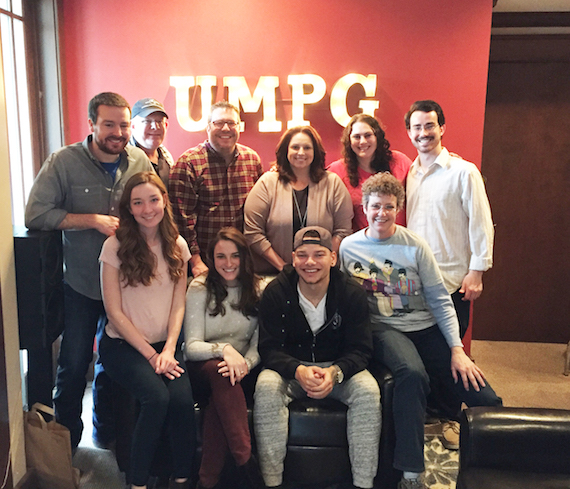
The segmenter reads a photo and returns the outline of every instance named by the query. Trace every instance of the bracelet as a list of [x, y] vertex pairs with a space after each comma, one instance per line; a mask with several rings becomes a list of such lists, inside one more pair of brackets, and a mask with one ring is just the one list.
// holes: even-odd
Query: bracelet
[[151, 362], [150, 361], [155, 355], [159, 355], [158, 354], [155, 350], [155, 353], [148, 358], [147, 361]]

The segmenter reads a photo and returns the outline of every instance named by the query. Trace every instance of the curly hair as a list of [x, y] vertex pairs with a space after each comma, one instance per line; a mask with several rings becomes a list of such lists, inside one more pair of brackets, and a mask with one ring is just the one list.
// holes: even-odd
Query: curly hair
[[296, 177], [291, 167], [288, 157], [288, 151], [290, 142], [294, 135], [301, 133], [306, 134], [311, 139], [313, 147], [314, 155], [313, 161], [310, 165], [310, 178], [314, 183], [318, 183], [326, 174], [325, 165], [325, 157], [326, 153], [323, 146], [321, 138], [317, 131], [310, 126], [297, 126], [286, 131], [281, 138], [276, 148], [276, 160], [275, 165], [276, 169], [279, 173], [279, 177], [282, 181], [287, 182], [296, 181]]
[[362, 186], [362, 204], [365, 209], [368, 205], [369, 199], [371, 194], [382, 195], [395, 196], [397, 200], [397, 210], [399, 211], [403, 208], [405, 197], [405, 191], [403, 185], [390, 172], [379, 172], [365, 180]]
[[376, 118], [366, 114], [360, 113], [353, 116], [345, 128], [341, 137], [341, 142], [343, 146], [342, 153], [346, 167], [350, 183], [354, 188], [358, 187], [361, 182], [358, 170], [359, 165], [357, 156], [352, 148], [351, 141], [351, 137], [352, 129], [355, 123], [360, 122], [364, 123], [370, 126], [377, 140], [377, 146], [372, 160], [370, 164], [375, 173], [386, 171], [390, 171], [390, 162], [392, 159], [392, 154], [389, 141], [385, 137], [385, 132]]
[[256, 316], [258, 312], [259, 292], [259, 277], [254, 274], [253, 260], [244, 235], [234, 227], [224, 227], [218, 231], [215, 237], [209, 244], [205, 260], [209, 269], [206, 281], [207, 297], [206, 304], [211, 304], [209, 312], [210, 316], [225, 315], [225, 309], [223, 302], [228, 294], [224, 280], [216, 270], [214, 253], [217, 243], [224, 240], [233, 242], [237, 247], [240, 259], [240, 268], [238, 277], [241, 287], [241, 293], [239, 303], [230, 305], [234, 309], [239, 311], [245, 316]]
[[155, 172], [147, 171], [135, 174], [126, 183], [119, 205], [119, 226], [116, 232], [116, 236], [119, 241], [118, 257], [121, 261], [120, 270], [121, 279], [125, 282], [125, 286], [135, 286], [139, 284], [146, 286], [150, 285], [151, 281], [155, 276], [157, 261], [156, 256], [151, 250], [139, 228], [138, 224], [130, 211], [130, 202], [133, 189], [139, 185], [149, 183], [158, 188], [161, 193], [165, 203], [164, 216], [158, 227], [159, 234], [161, 241], [163, 255], [167, 264], [170, 277], [173, 282], [177, 282], [183, 275], [183, 263], [182, 254], [176, 243], [179, 233], [173, 218], [172, 210], [165, 185]]

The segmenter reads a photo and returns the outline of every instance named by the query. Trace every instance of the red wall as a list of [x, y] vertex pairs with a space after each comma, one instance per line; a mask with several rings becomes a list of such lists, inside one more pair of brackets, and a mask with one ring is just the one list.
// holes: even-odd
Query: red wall
[[[307, 110], [305, 118], [322, 134], [330, 163], [340, 155], [339, 139], [342, 129], [331, 116], [328, 103], [329, 90], [341, 76], [352, 72], [378, 75], [377, 99], [381, 102], [376, 114], [384, 123], [392, 147], [414, 157], [415, 151], [405, 133], [403, 115], [415, 99], [433, 98], [443, 106], [448, 123], [444, 144], [466, 158], [480, 164], [483, 130], [492, 6], [491, 0], [426, 0], [422, 2], [415, 0], [332, 0], [290, 1], [264, 0], [217, 1], [175, 0], [161, 1], [63, 0], [63, 54], [66, 94], [66, 143], [82, 140], [88, 132], [87, 105], [90, 98], [100, 91], [116, 91], [133, 103], [139, 98], [151, 96], [162, 101], [170, 115], [170, 126], [166, 144], [176, 158], [186, 149], [205, 139], [205, 133], [188, 133], [181, 128], [175, 118], [175, 90], [168, 85], [170, 75], [215, 75], [219, 78], [217, 100], [223, 98], [222, 76], [245, 76], [252, 92], [260, 75], [277, 75], [281, 81], [277, 96], [278, 118], [285, 128], [290, 110], [287, 74], [314, 73], [325, 79], [328, 91], [324, 101]], [[262, 117], [261, 112], [246, 117], [247, 126], [240, 141], [257, 149], [266, 165], [273, 159], [278, 134], [257, 133], [257, 123]]]

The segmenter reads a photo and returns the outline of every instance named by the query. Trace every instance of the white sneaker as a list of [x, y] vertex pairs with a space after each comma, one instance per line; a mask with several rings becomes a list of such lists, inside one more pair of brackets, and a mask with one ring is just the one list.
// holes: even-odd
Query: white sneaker
[[396, 489], [429, 489], [427, 485], [424, 483], [422, 479], [408, 479], [402, 478], [398, 484]]

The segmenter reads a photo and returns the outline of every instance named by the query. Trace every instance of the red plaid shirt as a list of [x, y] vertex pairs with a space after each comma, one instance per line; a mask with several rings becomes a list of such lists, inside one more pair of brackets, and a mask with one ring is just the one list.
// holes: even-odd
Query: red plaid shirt
[[170, 173], [169, 182], [169, 195], [180, 234], [187, 240], [192, 254], [199, 254], [201, 249], [206, 250], [208, 244], [215, 236], [218, 230], [225, 226], [233, 226], [243, 232], [243, 207], [248, 193], [263, 172], [260, 159], [257, 153], [248, 147], [237, 144], [235, 158], [228, 166], [220, 155], [218, 155], [207, 140], [182, 154]]

